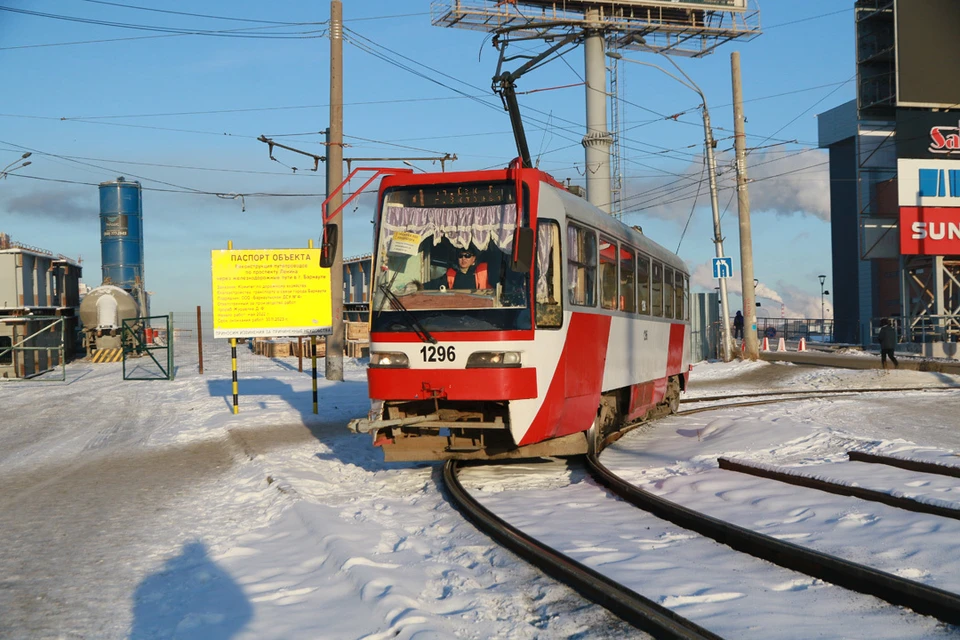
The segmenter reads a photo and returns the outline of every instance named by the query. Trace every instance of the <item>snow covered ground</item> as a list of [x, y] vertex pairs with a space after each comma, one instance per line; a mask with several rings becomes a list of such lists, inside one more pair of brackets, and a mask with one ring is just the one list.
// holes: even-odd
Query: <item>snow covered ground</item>
[[[198, 375], [188, 361], [182, 361], [175, 381], [122, 382], [119, 365], [70, 364], [66, 383], [10, 382], [0, 384], [0, 573], [0, 638], [23, 638], [589, 638], [643, 637], [630, 627], [503, 551], [463, 519], [444, 499], [437, 464], [386, 464], [368, 438], [346, 432], [345, 422], [367, 411], [364, 361], [347, 361], [345, 383], [320, 382], [320, 416], [312, 415], [311, 377], [283, 363], [240, 377], [241, 412], [231, 414], [229, 374]], [[717, 456], [777, 465], [845, 468], [845, 450], [897, 453], [960, 464], [956, 392], [913, 392], [850, 398], [829, 398], [671, 418], [630, 434], [604, 453], [603, 463], [661, 495], [833, 552], [848, 554], [914, 579], [960, 592], [958, 527], [929, 516], [899, 514], [818, 495], [812, 503], [803, 489], [777, 487], [745, 476], [731, 480], [715, 468]], [[655, 599], [729, 637], [811, 637], [789, 633], [815, 607], [826, 607], [814, 630], [822, 637], [960, 637], [960, 630], [816, 583], [784, 577], [779, 569], [738, 556], [631, 512], [595, 509], [595, 487], [569, 464], [530, 465], [522, 485], [493, 470], [471, 470], [466, 479], [497, 512], [535, 528], [553, 517], [556, 547], [653, 587]], [[912, 371], [847, 371], [765, 363], [714, 364], [696, 366], [689, 396], [741, 391], [957, 385], [957, 377]], [[895, 476], [914, 493], [947, 503], [960, 504], [960, 481], [932, 483]], [[599, 539], [591, 518], [610, 520], [634, 546], [629, 557], [601, 551], [616, 541]], [[765, 593], [770, 608], [746, 620], [736, 602]], [[715, 589], [701, 570], [703, 563], [735, 575], [725, 589]], [[831, 532], [840, 526], [848, 537], [841, 550]], [[776, 594], [799, 594], [799, 600], [776, 599]]]

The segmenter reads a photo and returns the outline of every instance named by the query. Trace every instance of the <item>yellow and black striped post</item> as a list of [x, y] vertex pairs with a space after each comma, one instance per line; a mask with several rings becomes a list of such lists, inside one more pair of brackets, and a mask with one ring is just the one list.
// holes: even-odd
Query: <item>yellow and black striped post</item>
[[311, 336], [311, 347], [312, 367], [313, 403], [313, 413], [318, 415], [318, 398], [317, 375], [317, 340], [316, 336]]
[[237, 343], [236, 338], [231, 338], [230, 342], [231, 344], [232, 370], [232, 382], [233, 404], [233, 413], [237, 415], [239, 411], [238, 400], [238, 384], [237, 361]]
[[[318, 402], [317, 373], [317, 340], [316, 336], [311, 336], [311, 348], [312, 370], [312, 385], [313, 413], [318, 415]], [[308, 248], [313, 249], [314, 247], [314, 243], [313, 239], [308, 239]]]
[[[238, 384], [237, 361], [237, 342], [236, 338], [231, 338], [230, 341], [231, 347], [232, 369], [232, 383], [233, 405], [233, 414], [239, 414], [238, 395]], [[232, 239], [228, 243], [228, 251], [233, 249]]]

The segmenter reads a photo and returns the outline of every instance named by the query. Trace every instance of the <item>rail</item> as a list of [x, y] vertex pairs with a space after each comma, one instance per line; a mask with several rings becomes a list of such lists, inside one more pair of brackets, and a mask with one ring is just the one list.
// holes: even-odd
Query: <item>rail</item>
[[485, 508], [464, 489], [457, 476], [459, 464], [455, 461], [448, 461], [443, 468], [443, 479], [447, 490], [462, 513], [482, 531], [526, 561], [538, 567], [547, 574], [569, 586], [585, 597], [610, 611], [632, 625], [659, 638], [682, 639], [716, 639], [721, 638], [666, 608], [615, 582], [590, 568], [539, 542], [507, 523]]
[[933, 616], [949, 624], [960, 624], [960, 595], [922, 584], [758, 533], [720, 520], [674, 503], [625, 482], [602, 465], [596, 455], [589, 455], [587, 459], [588, 468], [595, 479], [622, 499], [662, 519], [715, 540], [736, 550], [850, 590], [878, 597], [894, 605], [908, 607], [919, 613]]

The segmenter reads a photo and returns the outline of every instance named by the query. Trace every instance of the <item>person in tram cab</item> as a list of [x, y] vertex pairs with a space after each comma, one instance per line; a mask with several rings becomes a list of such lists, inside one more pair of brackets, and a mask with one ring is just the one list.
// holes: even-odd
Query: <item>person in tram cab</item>
[[471, 248], [462, 249], [456, 248], [457, 268], [451, 267], [442, 275], [428, 282], [424, 288], [438, 290], [442, 288], [449, 290], [454, 289], [481, 290], [490, 288], [488, 280], [488, 265], [482, 262], [478, 263], [477, 253]]

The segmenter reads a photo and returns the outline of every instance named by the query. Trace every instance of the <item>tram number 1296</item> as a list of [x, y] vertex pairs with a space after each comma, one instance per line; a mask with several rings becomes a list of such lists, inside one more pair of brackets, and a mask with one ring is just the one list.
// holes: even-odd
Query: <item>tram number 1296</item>
[[443, 347], [445, 346], [425, 345], [420, 350], [423, 362], [452, 362], [456, 360], [455, 346]]

